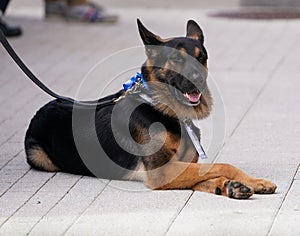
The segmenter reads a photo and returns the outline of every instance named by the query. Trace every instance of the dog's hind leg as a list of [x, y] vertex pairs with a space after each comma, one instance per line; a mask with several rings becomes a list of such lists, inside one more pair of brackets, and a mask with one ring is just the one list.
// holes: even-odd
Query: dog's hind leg
[[29, 165], [33, 168], [44, 171], [53, 172], [61, 171], [60, 170], [52, 161], [42, 147], [35, 142], [29, 141], [30, 142], [26, 142], [26, 148], [27, 161]]

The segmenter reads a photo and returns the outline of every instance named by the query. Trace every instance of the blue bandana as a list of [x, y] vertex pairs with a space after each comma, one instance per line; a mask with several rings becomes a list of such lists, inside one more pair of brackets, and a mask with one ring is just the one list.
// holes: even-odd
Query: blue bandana
[[144, 79], [142, 74], [137, 72], [135, 76], [134, 76], [129, 80], [123, 84], [123, 87], [125, 91], [126, 91], [132, 88], [136, 83], [141, 82], [148, 91], [149, 89], [149, 88], [145, 80]]

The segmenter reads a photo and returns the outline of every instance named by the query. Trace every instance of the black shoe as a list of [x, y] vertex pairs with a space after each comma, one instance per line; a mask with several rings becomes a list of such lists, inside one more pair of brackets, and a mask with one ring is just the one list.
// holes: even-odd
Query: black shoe
[[0, 19], [0, 28], [3, 32], [5, 36], [9, 37], [13, 37], [20, 36], [22, 33], [22, 31], [20, 27], [13, 27], [9, 26], [4, 22]]

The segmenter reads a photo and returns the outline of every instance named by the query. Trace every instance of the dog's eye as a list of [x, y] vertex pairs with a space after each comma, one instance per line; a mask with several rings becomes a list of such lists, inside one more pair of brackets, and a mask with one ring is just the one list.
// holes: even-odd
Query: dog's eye
[[183, 58], [179, 56], [174, 56], [170, 58], [171, 61], [175, 63], [183, 63], [184, 62], [184, 58]]
[[202, 53], [201, 53], [198, 58], [198, 60], [202, 63], [206, 62], [208, 58], [206, 54]]
[[207, 57], [205, 56], [200, 56], [198, 59], [200, 63], [205, 63], [207, 61]]

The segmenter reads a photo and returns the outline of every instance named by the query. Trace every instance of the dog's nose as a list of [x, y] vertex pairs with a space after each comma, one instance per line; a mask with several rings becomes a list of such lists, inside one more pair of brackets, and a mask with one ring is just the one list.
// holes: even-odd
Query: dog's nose
[[192, 74], [192, 79], [195, 80], [199, 79], [199, 74], [195, 73]]
[[203, 74], [196, 72], [194, 72], [190, 74], [189, 79], [191, 82], [196, 83], [203, 83], [205, 80], [205, 75], [201, 75]]
[[192, 72], [188, 77], [188, 79], [193, 85], [197, 87], [199, 91], [202, 91], [205, 86], [206, 79], [206, 75], [198, 72]]

